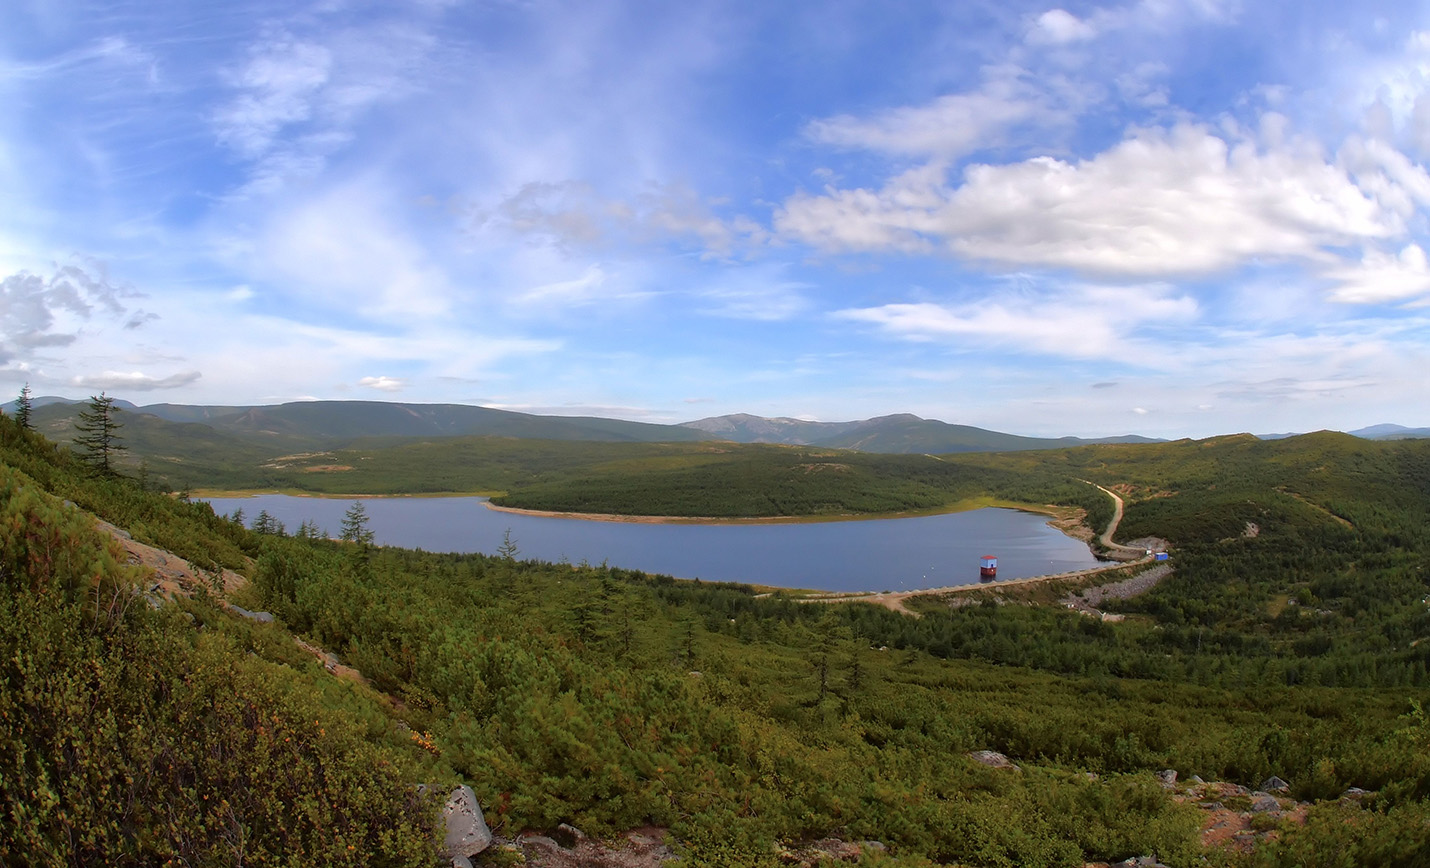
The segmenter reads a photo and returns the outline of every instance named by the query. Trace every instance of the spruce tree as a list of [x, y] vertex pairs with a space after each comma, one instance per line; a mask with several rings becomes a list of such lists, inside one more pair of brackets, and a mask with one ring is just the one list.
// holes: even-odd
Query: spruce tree
[[32, 411], [30, 386], [27, 382], [22, 389], [16, 401], [16, 410], [15, 414], [16, 420], [24, 430], [33, 430], [31, 418]]
[[115, 400], [102, 392], [100, 396], [92, 396], [86, 410], [81, 411], [75, 426], [79, 434], [73, 442], [81, 449], [81, 458], [88, 463], [96, 474], [105, 477], [115, 477], [120, 475], [114, 464], [118, 454], [127, 448], [120, 442], [118, 432], [122, 425], [116, 418], [120, 410], [112, 404]]
[[368, 518], [366, 510], [361, 501], [355, 501], [345, 514], [341, 526], [341, 540], [358, 543], [361, 547], [365, 548], [371, 545], [374, 536], [372, 531], [368, 529]]

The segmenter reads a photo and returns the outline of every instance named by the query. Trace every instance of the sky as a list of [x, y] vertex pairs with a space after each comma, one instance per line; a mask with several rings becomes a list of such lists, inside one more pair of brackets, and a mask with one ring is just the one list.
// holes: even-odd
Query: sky
[[668, 2], [252, 0], [6, 0], [0, 21], [0, 393], [84, 397], [102, 392], [134, 402], [239, 405], [330, 399], [476, 404], [530, 412], [676, 422], [736, 412], [836, 421], [900, 412], [1025, 435], [1174, 437], [1430, 424], [1430, 3], [1300, 0], [1133, 0], [1121, 3], [687, 0]]

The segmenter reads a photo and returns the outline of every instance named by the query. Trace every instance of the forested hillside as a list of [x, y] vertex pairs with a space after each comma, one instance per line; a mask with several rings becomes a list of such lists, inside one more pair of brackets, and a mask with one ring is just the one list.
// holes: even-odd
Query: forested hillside
[[[1167, 865], [1423, 865], [1430, 854], [1430, 724], [1418, 703], [1426, 696], [1425, 452], [1362, 453], [1328, 440], [1319, 459], [1222, 444], [1135, 447], [1086, 459], [1025, 456], [965, 466], [959, 495], [1083, 502], [1085, 478], [1131, 485], [1126, 536], [1154, 532], [1176, 543], [1177, 573], [1152, 594], [1126, 603], [1127, 623], [1104, 623], [1059, 609], [994, 604], [956, 608], [931, 602], [919, 620], [863, 604], [811, 605], [737, 586], [691, 583], [612, 568], [373, 548], [357, 527], [350, 542], [250, 530], [128, 479], [98, 477], [68, 453], [0, 418], [3, 562], [0, 681], [0, 860], [8, 864], [236, 864], [435, 865], [437, 808], [415, 785], [470, 782], [498, 835], [570, 824], [597, 836], [648, 824], [666, 828], [683, 865], [778, 865], [785, 850], [826, 836], [861, 843], [868, 865], [1070, 866], [1154, 854]], [[1173, 799], [1152, 773], [1164, 769], [1252, 786], [1277, 774], [1311, 807], [1307, 826], [1266, 815], [1251, 854], [1200, 845], [1201, 808]], [[221, 608], [217, 588], [149, 606], [144, 580], [93, 527], [91, 512], [193, 562], [237, 569], [252, 580], [232, 601], [276, 615], [275, 624], [255, 624]], [[366, 685], [337, 681], [292, 644], [297, 634], [365, 675]], [[987, 768], [968, 754], [1000, 750], [1021, 768]], [[1142, 464], [1134, 449], [1167, 449]], [[1373, 794], [1340, 800], [1350, 786]]]

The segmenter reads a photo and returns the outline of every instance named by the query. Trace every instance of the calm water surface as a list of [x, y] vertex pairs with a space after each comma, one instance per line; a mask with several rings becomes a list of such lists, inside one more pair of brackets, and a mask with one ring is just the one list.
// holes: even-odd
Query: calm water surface
[[[987, 509], [928, 517], [792, 524], [643, 524], [529, 516], [488, 510], [482, 497], [427, 498], [363, 498], [376, 543], [441, 552], [496, 553], [508, 528], [521, 558], [601, 564], [711, 581], [731, 581], [834, 591], [907, 590], [978, 582], [978, 557], [991, 553], [999, 558], [998, 579], [1018, 578], [1087, 568], [1098, 563], [1085, 545], [1047, 526], [1045, 517], [1006, 509]], [[217, 513], [228, 514], [241, 507], [249, 523], [264, 509], [293, 532], [303, 520], [313, 521], [329, 535], [337, 535], [351, 500], [262, 495], [253, 497], [208, 499]]]

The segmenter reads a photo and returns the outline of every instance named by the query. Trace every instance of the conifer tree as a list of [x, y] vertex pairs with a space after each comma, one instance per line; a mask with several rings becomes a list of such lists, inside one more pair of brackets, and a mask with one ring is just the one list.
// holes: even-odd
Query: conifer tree
[[33, 430], [31, 418], [32, 410], [30, 385], [26, 383], [22, 389], [16, 401], [16, 408], [15, 417], [22, 429]]
[[75, 426], [79, 434], [73, 442], [82, 449], [81, 458], [88, 463], [96, 474], [105, 477], [115, 477], [120, 475], [114, 465], [118, 454], [127, 448], [120, 442], [118, 432], [122, 425], [116, 417], [120, 410], [112, 404], [115, 400], [102, 392], [100, 396], [92, 396], [85, 410], [81, 411]]
[[355, 501], [345, 514], [341, 526], [341, 539], [345, 541], [359, 543], [364, 549], [372, 543], [374, 536], [372, 531], [368, 529], [368, 516], [365, 508], [361, 501]]

